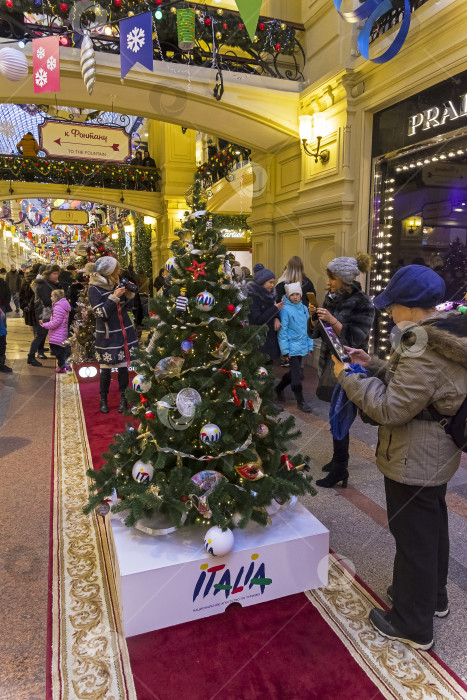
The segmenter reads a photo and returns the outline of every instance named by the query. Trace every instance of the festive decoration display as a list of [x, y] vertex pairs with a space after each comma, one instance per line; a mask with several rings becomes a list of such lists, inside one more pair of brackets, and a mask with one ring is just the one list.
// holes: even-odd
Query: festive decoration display
[[[100, 471], [91, 472], [91, 493], [86, 510], [95, 508], [114, 488], [122, 500], [111, 508], [130, 526], [141, 526], [139, 521], [157, 513], [165, 515], [173, 526], [180, 527], [197, 522], [219, 527], [222, 532], [235, 527], [245, 527], [251, 520], [266, 526], [271, 519], [266, 509], [277, 496], [286, 500], [292, 496], [314, 492], [309, 477], [302, 470], [285, 468], [280, 458], [287, 452], [292, 465], [304, 464], [304, 456], [288, 453], [290, 441], [297, 437], [292, 417], [276, 420], [277, 411], [273, 403], [273, 377], [257, 372], [267, 358], [256, 350], [263, 342], [265, 329], [245, 324], [248, 314], [248, 303], [240, 297], [237, 286], [226, 278], [226, 270], [233, 260], [207, 212], [198, 212], [186, 220], [171, 245], [172, 254], [167, 296], [157, 296], [150, 303], [153, 314], [146, 323], [152, 334], [148, 347], [135, 352], [134, 367], [151, 386], [142, 394], [129, 387], [127, 394], [138, 422], [138, 429], [116, 435]], [[143, 479], [151, 478], [150, 485], [136, 482], [132, 475], [136, 461], [154, 467], [153, 475], [143, 466]], [[189, 302], [190, 315], [174, 313], [174, 300], [181, 295], [182, 287]], [[197, 278], [189, 268], [198, 269], [203, 262], [205, 275]], [[157, 495], [150, 490], [157, 487]]]
[[[261, 9], [262, 0], [235, 0], [236, 4], [251, 40], [253, 42]], [[264, 25], [262, 22], [263, 29], [264, 31]]]
[[84, 35], [81, 45], [80, 58], [81, 70], [85, 86], [89, 95], [92, 95], [95, 79], [95, 67], [96, 65], [95, 54], [92, 40], [87, 32]]
[[170, 272], [171, 271], [174, 269], [175, 265], [175, 259], [174, 257], [170, 257], [166, 262], [165, 265], [165, 269]]
[[268, 375], [268, 371], [263, 367], [259, 367], [257, 370], [257, 374], [261, 377], [267, 377]]
[[132, 381], [132, 386], [133, 390], [139, 393], [144, 393], [148, 391], [151, 387], [151, 382], [145, 379], [144, 375], [139, 374], [135, 375]]
[[151, 226], [144, 223], [144, 216], [137, 214], [135, 216], [135, 229], [133, 241], [134, 254], [133, 254], [135, 270], [139, 273], [143, 273], [149, 280], [152, 275], [151, 233]]
[[33, 39], [32, 43], [34, 87], [34, 93], [55, 92], [59, 92], [60, 86], [59, 36], [52, 36], [47, 38]]
[[204, 543], [206, 551], [213, 556], [225, 556], [234, 548], [234, 537], [233, 532], [229, 529], [223, 530], [216, 525], [208, 530], [204, 538]]
[[195, 46], [195, 18], [196, 20], [195, 10], [190, 8], [184, 9], [179, 8], [177, 12], [178, 45], [182, 51], [189, 51]]
[[[174, 306], [175, 311], [185, 313], [188, 309], [189, 301], [186, 296], [186, 287], [182, 287], [179, 296], [176, 298]], [[190, 348], [189, 344], [188, 349], [186, 344], [184, 348], [182, 342], [182, 349], [184, 352], [188, 352], [193, 348], [192, 343]], [[186, 340], [185, 343], [188, 343]]]
[[0, 49], [0, 72], [3, 77], [13, 82], [17, 82], [25, 79], [28, 73], [28, 64], [26, 56], [16, 49], [7, 47]]
[[152, 71], [153, 67], [152, 22], [152, 12], [147, 12], [119, 22], [120, 37], [121, 75], [123, 79], [136, 62]]
[[134, 480], [141, 484], [145, 484], [149, 483], [152, 479], [154, 474], [154, 469], [151, 464], [145, 463], [141, 460], [138, 460], [134, 465], [132, 469], [132, 475]]
[[205, 443], [211, 443], [219, 441], [221, 438], [221, 432], [218, 426], [215, 424], [210, 423], [205, 425], [201, 428], [200, 437], [201, 441]]

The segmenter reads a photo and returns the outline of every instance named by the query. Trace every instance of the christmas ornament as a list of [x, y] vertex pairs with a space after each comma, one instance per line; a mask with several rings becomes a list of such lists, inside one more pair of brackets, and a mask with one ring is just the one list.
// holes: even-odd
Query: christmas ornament
[[145, 378], [143, 374], [136, 374], [132, 381], [132, 386], [133, 390], [139, 393], [146, 393], [151, 387], [151, 382]]
[[152, 464], [142, 462], [140, 459], [134, 465], [132, 469], [132, 475], [134, 480], [142, 484], [147, 484], [152, 480], [154, 473], [154, 469]]
[[222, 481], [227, 481], [227, 478], [223, 475], [216, 471], [210, 470], [204, 470], [194, 475], [191, 479], [202, 493], [201, 497], [192, 493], [188, 500], [205, 518], [210, 518], [212, 514], [209, 506], [208, 497], [217, 485]]
[[180, 295], [176, 298], [174, 306], [174, 310], [177, 312], [184, 313], [188, 311], [189, 300], [186, 296], [187, 291], [185, 286], [180, 289]]
[[219, 527], [215, 526], [208, 530], [204, 538], [204, 543], [206, 551], [213, 556], [224, 556], [233, 550], [234, 544], [234, 535], [230, 529], [222, 530]]
[[230, 374], [232, 375], [230, 376], [238, 381], [242, 380], [242, 372], [241, 372], [237, 370], [231, 370]]
[[145, 418], [148, 420], [153, 420], [155, 417], [154, 413], [151, 411], [149, 410], [145, 412]]
[[227, 306], [227, 310], [229, 313], [234, 314], [236, 309], [237, 308], [233, 305], [231, 304]]
[[210, 353], [214, 358], [223, 360], [228, 358], [234, 346], [228, 342], [226, 332], [215, 331], [216, 335], [221, 338], [221, 343], [217, 346], [215, 350]]
[[195, 413], [196, 405], [200, 404], [202, 401], [200, 394], [195, 389], [189, 388], [184, 388], [177, 395], [176, 402], [176, 406], [181, 415], [187, 417], [192, 417]]
[[193, 260], [191, 266], [184, 269], [188, 272], [192, 272], [194, 277], [195, 281], [197, 280], [199, 276], [206, 276], [205, 267], [206, 263], [205, 262], [201, 263], [199, 263], [195, 260]]
[[174, 257], [170, 257], [166, 262], [165, 265], [165, 269], [170, 272], [171, 271], [174, 269], [176, 264], [175, 259]]
[[215, 299], [211, 292], [203, 291], [197, 295], [196, 300], [196, 304], [200, 309], [204, 310], [208, 310], [213, 307], [215, 303]]
[[154, 371], [154, 374], [157, 379], [160, 379], [173, 376], [179, 376], [185, 359], [178, 357], [171, 356], [162, 359], [158, 362]]
[[195, 47], [195, 21], [196, 17], [194, 9], [181, 9], [176, 10], [177, 14], [177, 24], [178, 42], [179, 48], [183, 51], [189, 51]]
[[260, 366], [256, 371], [256, 374], [260, 376], [260, 377], [264, 377], [268, 376], [268, 372], [264, 367]]
[[262, 423], [258, 425], [256, 430], [257, 434], [260, 438], [262, 438], [266, 437], [269, 433], [269, 428], [264, 424]]
[[25, 79], [28, 74], [28, 66], [27, 57], [22, 53], [16, 49], [7, 47], [0, 50], [0, 72], [3, 77], [12, 82], [17, 82]]
[[202, 428], [200, 432], [200, 437], [201, 441], [205, 443], [209, 443], [218, 442], [221, 437], [221, 433], [220, 428], [215, 424], [211, 423], [209, 424], [205, 424]]
[[103, 502], [97, 506], [95, 510], [96, 514], [101, 516], [103, 517], [109, 513], [110, 511], [110, 504], [106, 502]]
[[235, 466], [235, 469], [240, 476], [250, 481], [255, 481], [260, 479], [264, 477], [265, 475], [261, 468], [262, 466], [262, 461], [258, 454], [256, 462], [248, 462], [243, 464], [239, 466]]
[[217, 40], [220, 41], [222, 38], [222, 33], [219, 31], [217, 31], [215, 35]]
[[193, 342], [189, 340], [188, 340], [181, 342], [181, 349], [183, 353], [188, 354], [193, 352], [194, 346]]
[[88, 94], [92, 95], [94, 83], [95, 83], [95, 67], [96, 63], [94, 50], [92, 41], [87, 31], [85, 31], [81, 47], [81, 54], [80, 58], [81, 70], [83, 78]]

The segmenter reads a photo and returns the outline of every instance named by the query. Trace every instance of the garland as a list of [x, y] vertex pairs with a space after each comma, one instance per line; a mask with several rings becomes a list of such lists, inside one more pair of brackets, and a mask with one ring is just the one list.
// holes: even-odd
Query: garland
[[151, 237], [151, 226], [144, 224], [143, 216], [134, 214], [135, 223], [134, 244], [134, 261], [136, 272], [143, 272], [150, 279], [152, 275]]

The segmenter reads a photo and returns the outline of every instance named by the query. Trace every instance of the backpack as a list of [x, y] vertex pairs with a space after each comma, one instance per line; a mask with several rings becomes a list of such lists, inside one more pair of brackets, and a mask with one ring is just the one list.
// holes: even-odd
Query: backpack
[[433, 418], [435, 418], [444, 429], [447, 434], [451, 436], [458, 448], [463, 452], [467, 452], [467, 395], [460, 408], [454, 416], [444, 416], [441, 414], [432, 406], [427, 407]]

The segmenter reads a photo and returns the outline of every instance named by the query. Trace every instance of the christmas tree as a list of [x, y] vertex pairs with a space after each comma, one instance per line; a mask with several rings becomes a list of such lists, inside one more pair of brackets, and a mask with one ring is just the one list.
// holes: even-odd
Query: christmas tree
[[193, 216], [172, 244], [173, 256], [165, 264], [171, 275], [170, 298], [159, 296], [152, 300], [152, 316], [148, 323], [153, 335], [146, 349], [137, 351], [135, 363], [138, 372], [128, 393], [136, 423], [114, 438], [102, 470], [89, 472], [92, 482], [91, 496], [84, 512], [89, 512], [114, 493], [113, 512], [124, 512], [126, 525], [133, 526], [139, 519], [163, 512], [176, 527], [200, 522], [222, 528], [245, 527], [251, 519], [265, 526], [275, 511], [292, 497], [307, 493], [315, 493], [308, 477], [306, 459], [300, 455], [292, 457], [287, 454], [287, 444], [298, 436], [292, 417], [279, 421], [272, 402], [273, 374], [262, 366], [268, 358], [256, 350], [263, 342], [265, 329], [247, 324], [249, 301], [240, 299], [232, 275], [229, 256], [220, 234], [212, 228], [209, 215]]

